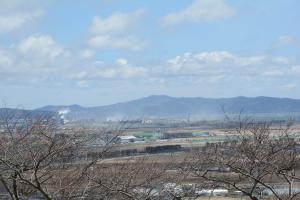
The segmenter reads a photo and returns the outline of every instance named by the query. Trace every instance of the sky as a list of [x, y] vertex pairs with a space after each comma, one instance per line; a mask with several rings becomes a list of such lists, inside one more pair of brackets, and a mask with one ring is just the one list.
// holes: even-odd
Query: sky
[[158, 94], [185, 97], [209, 97], [213, 98], [243, 96], [266, 96], [296, 98], [300, 99], [300, 0], [180, 0], [25, 0], [0, 0], [0, 99], [7, 107], [16, 107], [35, 108], [46, 105], [64, 105], [79, 104], [85, 106], [105, 105]]

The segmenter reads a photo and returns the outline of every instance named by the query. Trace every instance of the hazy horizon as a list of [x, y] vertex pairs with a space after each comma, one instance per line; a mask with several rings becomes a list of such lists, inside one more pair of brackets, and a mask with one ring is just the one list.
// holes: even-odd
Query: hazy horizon
[[65, 104], [40, 104], [42, 105], [36, 107], [32, 107], [20, 104], [15, 106], [9, 106], [4, 100], [1, 105], [0, 108], [10, 108], [25, 109], [32, 110], [41, 108], [47, 106], [79, 106], [84, 108], [104, 106], [108, 106], [120, 103], [125, 103], [137, 100], [141, 100], [146, 98], [155, 97], [164, 97], [162, 96], [173, 98], [193, 98], [212, 99], [224, 99], [243, 98], [253, 98], [253, 99], [261, 97], [270, 98], [283, 99], [300, 100], [300, 97], [299, 99], [295, 98], [284, 97], [264, 96], [242, 96], [222, 97], [211, 97], [191, 96], [173, 96], [162, 94], [153, 94], [151, 95], [139, 97], [132, 99], [128, 99], [121, 101], [115, 101], [117, 102], [112, 101], [106, 104], [102, 104], [88, 105], [75, 103]]
[[263, 96], [300, 99], [300, 30], [298, 26], [300, 1], [294, 0], [261, 1], [207, 0], [167, 1], [107, 0], [76, 1], [66, 0], [61, 1], [15, 0], [0, 0], [0, 87], [1, 91], [0, 100], [6, 103], [8, 107], [22, 106], [26, 108], [36, 108], [46, 105], [67, 105], [78, 104], [84, 106], [92, 106], [107, 105], [159, 94], [175, 97], [199, 97], [212, 98], [244, 96], [250, 97]]

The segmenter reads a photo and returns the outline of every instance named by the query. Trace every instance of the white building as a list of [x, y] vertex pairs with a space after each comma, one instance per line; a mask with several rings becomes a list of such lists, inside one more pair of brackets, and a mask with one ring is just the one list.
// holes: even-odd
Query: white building
[[120, 143], [125, 144], [123, 143], [128, 143], [135, 142], [137, 138], [135, 136], [129, 135], [127, 136], [118, 136], [118, 138], [120, 141]]

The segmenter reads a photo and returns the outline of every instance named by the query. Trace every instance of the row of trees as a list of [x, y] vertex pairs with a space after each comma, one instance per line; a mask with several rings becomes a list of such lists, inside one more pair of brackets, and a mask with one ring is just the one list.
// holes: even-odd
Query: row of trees
[[[290, 123], [285, 127], [278, 127], [274, 131], [271, 123], [258, 123], [248, 120], [240, 120], [229, 132], [236, 137], [225, 142], [214, 144], [208, 144], [203, 148], [184, 153], [185, 159], [179, 162], [175, 155], [162, 162], [146, 156], [120, 160], [122, 161], [104, 159], [108, 153], [115, 148], [114, 139], [123, 131], [109, 132], [101, 131], [104, 143], [101, 148], [101, 153], [91, 159], [84, 157], [88, 152], [85, 128], [76, 128], [70, 133], [63, 133], [54, 119], [50, 117], [40, 116], [30, 120], [25, 117], [17, 117], [12, 113], [2, 113], [1, 122], [0, 145], [0, 198], [16, 200], [37, 197], [48, 200], [59, 199], [180, 199], [180, 194], [175, 190], [166, 189], [167, 183], [175, 183], [179, 185], [184, 182], [197, 182], [200, 190], [204, 188], [224, 188], [241, 192], [253, 200], [260, 199], [264, 193], [270, 193], [275, 199], [282, 200], [299, 199], [299, 158], [297, 150], [298, 144], [292, 132]], [[187, 195], [191, 198], [197, 198], [197, 193]]]

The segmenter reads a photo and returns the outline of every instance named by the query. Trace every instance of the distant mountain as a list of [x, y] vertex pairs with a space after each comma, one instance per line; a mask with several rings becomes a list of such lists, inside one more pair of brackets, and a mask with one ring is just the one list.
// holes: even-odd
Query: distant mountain
[[214, 119], [222, 117], [226, 114], [237, 114], [241, 112], [246, 115], [270, 116], [289, 115], [293, 116], [300, 113], [300, 100], [285, 98], [261, 97], [245, 97], [223, 98], [216, 99], [210, 98], [201, 98], [195, 97], [191, 98], [175, 97], [160, 95], [151, 96], [131, 101], [104, 106], [90, 107], [82, 107], [78, 105], [66, 106], [47, 106], [37, 109], [40, 111], [53, 111], [58, 113], [69, 120], [76, 120], [93, 119], [97, 120], [116, 119], [138, 119], [147, 117], [152, 118], [185, 118], [210, 119]]
[[31, 110], [7, 108], [0, 108], [0, 121], [5, 120], [5, 118], [8, 118], [9, 120], [16, 119], [16, 120], [23, 119], [31, 119], [41, 117], [49, 117], [53, 118], [60, 119], [60, 117], [56, 111], [42, 110], [36, 109], [38, 110]]

